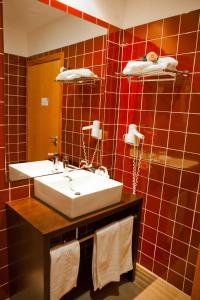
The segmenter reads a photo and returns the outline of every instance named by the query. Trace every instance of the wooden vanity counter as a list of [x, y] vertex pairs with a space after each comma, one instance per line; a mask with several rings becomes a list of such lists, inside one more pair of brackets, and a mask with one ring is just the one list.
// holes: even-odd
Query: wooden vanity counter
[[135, 216], [133, 232], [133, 237], [134, 245], [132, 254], [134, 267], [133, 271], [128, 272], [127, 276], [129, 280], [134, 280], [137, 251], [141, 213], [142, 201], [142, 197], [123, 192], [121, 201], [119, 203], [86, 215], [74, 219], [70, 219], [45, 205], [41, 202], [33, 198], [29, 198], [16, 200], [6, 204], [7, 212], [9, 260], [10, 292], [10, 300], [23, 300], [27, 299], [50, 300], [50, 257], [49, 253], [51, 247], [62, 242], [68, 240], [72, 240], [76, 238], [76, 228], [79, 231], [78, 238], [79, 239], [93, 233], [96, 229], [127, 216], [131, 215]]

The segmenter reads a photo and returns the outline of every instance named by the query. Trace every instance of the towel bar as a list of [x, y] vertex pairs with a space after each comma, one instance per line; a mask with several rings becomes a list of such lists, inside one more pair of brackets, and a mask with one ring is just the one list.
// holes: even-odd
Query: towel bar
[[[76, 235], [75, 239], [79, 241], [79, 243], [81, 243], [90, 239], [94, 238], [95, 234], [95, 233], [89, 235], [80, 239], [78, 239], [78, 226], [76, 229]], [[137, 215], [134, 215], [133, 218], [136, 219], [137, 217]]]

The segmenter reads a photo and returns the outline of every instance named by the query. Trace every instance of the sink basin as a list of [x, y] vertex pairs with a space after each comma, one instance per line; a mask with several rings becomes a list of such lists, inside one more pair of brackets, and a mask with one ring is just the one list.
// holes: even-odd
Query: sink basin
[[[51, 161], [47, 160], [41, 160], [43, 161], [39, 161], [27, 162], [23, 163], [9, 164], [9, 179], [12, 181], [20, 180], [30, 178], [34, 178], [34, 177], [46, 175], [55, 173], [54, 172], [53, 169], [53, 164]], [[58, 171], [56, 172], [63, 172], [63, 166], [62, 162], [59, 162]]]
[[[122, 187], [123, 187], [122, 183], [87, 171], [81, 170], [74, 170], [74, 171], [37, 178], [34, 179], [34, 193], [36, 197], [70, 218], [74, 218], [97, 210], [116, 203], [121, 201]], [[70, 178], [65, 177], [70, 175]]]

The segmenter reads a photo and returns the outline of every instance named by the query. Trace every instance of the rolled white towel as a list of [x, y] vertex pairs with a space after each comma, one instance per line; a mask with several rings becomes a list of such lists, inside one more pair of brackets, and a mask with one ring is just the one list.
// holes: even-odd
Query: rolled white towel
[[150, 61], [129, 61], [123, 71], [123, 74], [126, 75], [138, 75], [147, 74], [147, 75], [153, 72], [155, 72], [161, 75], [169, 74], [169, 72], [163, 72], [164, 69], [173, 70], [171, 71], [176, 70], [176, 66], [178, 65], [178, 61], [176, 59], [169, 57], [160, 57], [156, 63], [154, 63]]
[[86, 77], [96, 77], [98, 76], [91, 71], [91, 70], [83, 68], [79, 68], [81, 69], [71, 69], [63, 71], [58, 74], [56, 78], [57, 81], [64, 80], [72, 80], [77, 78]]

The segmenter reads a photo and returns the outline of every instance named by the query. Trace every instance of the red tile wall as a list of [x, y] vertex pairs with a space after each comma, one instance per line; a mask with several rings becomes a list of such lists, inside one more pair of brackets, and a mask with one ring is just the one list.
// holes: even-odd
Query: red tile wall
[[199, 18], [200, 10], [161, 20], [125, 30], [123, 34], [123, 47], [121, 59], [121, 66], [122, 70], [129, 59], [137, 59], [150, 51], [154, 51], [160, 55], [175, 57], [179, 62], [178, 69], [191, 71], [188, 78], [181, 78], [173, 82], [142, 82], [129, 84], [126, 78], [121, 78], [119, 94], [119, 109], [116, 152], [115, 169], [115, 178], [123, 182], [125, 187], [130, 191], [132, 190], [132, 161], [130, 157], [130, 146], [124, 144], [123, 135], [127, 130], [128, 124], [133, 123], [137, 124], [141, 132], [145, 135], [144, 146], [144, 154], [147, 159], [142, 162], [137, 191], [145, 196], [142, 215], [142, 223], [140, 235], [139, 263], [190, 295], [194, 273], [197, 251], [200, 241], [200, 151], [200, 132], [199, 128], [200, 116], [200, 90], [199, 86], [200, 74], [200, 31]]
[[[103, 125], [104, 137], [99, 154], [99, 160], [95, 163], [101, 163], [107, 166], [112, 174], [113, 168], [115, 178], [124, 182], [125, 188], [131, 191], [132, 164], [129, 155], [129, 147], [125, 146], [122, 138], [127, 129], [128, 123], [136, 123], [145, 137], [144, 151], [151, 161], [143, 161], [137, 190], [144, 195], [144, 202], [140, 240], [139, 257], [139, 262], [152, 271], [189, 294], [191, 290], [198, 245], [200, 238], [199, 218], [200, 210], [199, 183], [199, 133], [197, 124], [200, 110], [198, 101], [200, 94], [198, 82], [199, 72], [199, 54], [200, 50], [199, 15], [199, 11], [188, 14], [162, 20], [126, 30], [123, 34], [114, 32], [109, 34], [108, 39], [102, 38], [102, 48], [95, 48], [95, 41], [91, 42], [87, 41], [65, 49], [65, 66], [74, 63], [78, 66], [90, 66], [97, 74], [105, 79], [100, 84], [93, 86], [64, 87], [63, 108], [63, 146], [64, 152], [70, 155], [73, 161], [82, 158], [80, 134], [80, 127], [89, 123], [98, 116]], [[152, 49], [160, 54], [177, 57], [180, 69], [189, 69], [191, 73], [188, 79], [163, 84], [158, 82], [137, 84], [133, 83], [129, 86], [126, 79], [120, 79], [114, 74], [123, 67], [130, 58], [138, 58]], [[7, 247], [4, 202], [26, 197], [31, 194], [32, 185], [26, 181], [20, 183], [8, 184], [4, 181], [5, 170], [4, 161], [5, 151], [3, 131], [4, 127], [3, 110], [3, 59], [0, 63], [0, 109], [1, 113], [0, 126], [0, 225], [0, 299], [5, 299], [8, 294]], [[3, 32], [1, 19], [0, 34], [0, 58], [3, 57]], [[89, 156], [94, 148], [94, 141], [86, 135]], [[164, 163], [157, 160], [161, 155], [165, 158]], [[0, 14], [2, 20], [2, 1], [0, 0]], [[188, 161], [198, 162], [188, 167]]]
[[5, 131], [6, 164], [26, 161], [26, 58], [24, 57], [4, 53], [4, 91], [5, 113], [5, 122], [6, 124]]
[[[67, 155], [72, 162], [79, 164], [80, 160], [84, 158], [82, 143], [82, 138], [84, 135], [84, 139], [86, 146], [86, 151], [88, 159], [91, 161], [97, 142], [97, 140], [91, 137], [91, 130], [85, 131], [83, 136], [82, 133], [82, 127], [87, 126], [92, 124], [93, 120], [100, 120], [102, 129], [103, 123], [105, 99], [104, 92], [106, 53], [106, 36], [102, 36], [82, 42], [64, 48], [65, 58], [64, 64], [66, 68], [88, 68], [104, 80], [99, 81], [94, 84], [82, 85], [73, 85], [63, 84], [62, 125], [62, 149], [63, 155]], [[101, 159], [102, 153], [103, 143], [100, 142], [98, 151], [94, 161], [96, 165], [103, 164]]]

